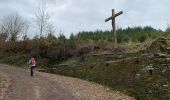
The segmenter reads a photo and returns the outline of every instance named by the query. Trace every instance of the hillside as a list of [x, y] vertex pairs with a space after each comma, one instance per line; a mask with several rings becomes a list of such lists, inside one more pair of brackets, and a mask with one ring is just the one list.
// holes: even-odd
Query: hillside
[[170, 78], [170, 73], [169, 75], [170, 67], [170, 57], [168, 49], [170, 40], [169, 39], [170, 35], [166, 35], [166, 36], [161, 37], [154, 41], [149, 47], [142, 51], [137, 53], [129, 54], [119, 54], [118, 56], [112, 55], [86, 55], [84, 59], [84, 62], [80, 63], [79, 64], [78, 58], [72, 58], [60, 64], [55, 66], [52, 68], [48, 68], [45, 70], [40, 70], [42, 71], [69, 76], [76, 77], [95, 82], [108, 86], [115, 90], [118, 90], [130, 95], [131, 96], [144, 100], [166, 100], [170, 98], [169, 96], [170, 86], [169, 88]]

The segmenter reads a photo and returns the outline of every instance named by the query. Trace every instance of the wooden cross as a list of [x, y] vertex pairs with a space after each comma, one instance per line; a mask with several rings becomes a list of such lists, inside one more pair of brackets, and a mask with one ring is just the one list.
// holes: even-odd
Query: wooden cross
[[112, 16], [106, 19], [105, 18], [105, 22], [107, 22], [111, 20], [112, 20], [113, 33], [114, 41], [115, 43], [114, 48], [117, 49], [117, 40], [116, 31], [116, 27], [115, 18], [120, 15], [123, 14], [123, 11], [121, 11], [117, 13], [116, 14], [113, 8], [112, 10]]

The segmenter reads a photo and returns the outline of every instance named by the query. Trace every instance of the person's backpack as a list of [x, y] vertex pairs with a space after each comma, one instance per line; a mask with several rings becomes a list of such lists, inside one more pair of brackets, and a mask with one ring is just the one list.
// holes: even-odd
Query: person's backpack
[[34, 65], [35, 65], [35, 59], [33, 57], [31, 60], [31, 64]]

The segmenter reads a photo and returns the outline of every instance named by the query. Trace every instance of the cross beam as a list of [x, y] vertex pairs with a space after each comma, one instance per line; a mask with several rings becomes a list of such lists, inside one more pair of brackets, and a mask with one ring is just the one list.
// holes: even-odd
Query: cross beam
[[113, 19], [114, 18], [115, 18], [120, 15], [123, 14], [123, 11], [121, 11], [115, 14], [115, 15], [110, 17], [106, 19], [105, 18], [105, 22], [109, 22], [108, 21]]
[[117, 49], [117, 40], [116, 31], [116, 27], [115, 18], [120, 15], [123, 14], [123, 11], [121, 11], [117, 13], [116, 14], [113, 8], [112, 10], [112, 16], [106, 19], [105, 18], [105, 22], [107, 22], [111, 20], [112, 20], [112, 23], [113, 33], [115, 45], [114, 48]]

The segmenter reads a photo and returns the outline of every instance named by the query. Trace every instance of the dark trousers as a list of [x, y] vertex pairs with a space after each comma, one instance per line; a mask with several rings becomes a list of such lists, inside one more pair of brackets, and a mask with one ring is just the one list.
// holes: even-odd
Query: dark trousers
[[33, 69], [36, 67], [32, 66], [30, 68], [30, 75], [33, 76]]

